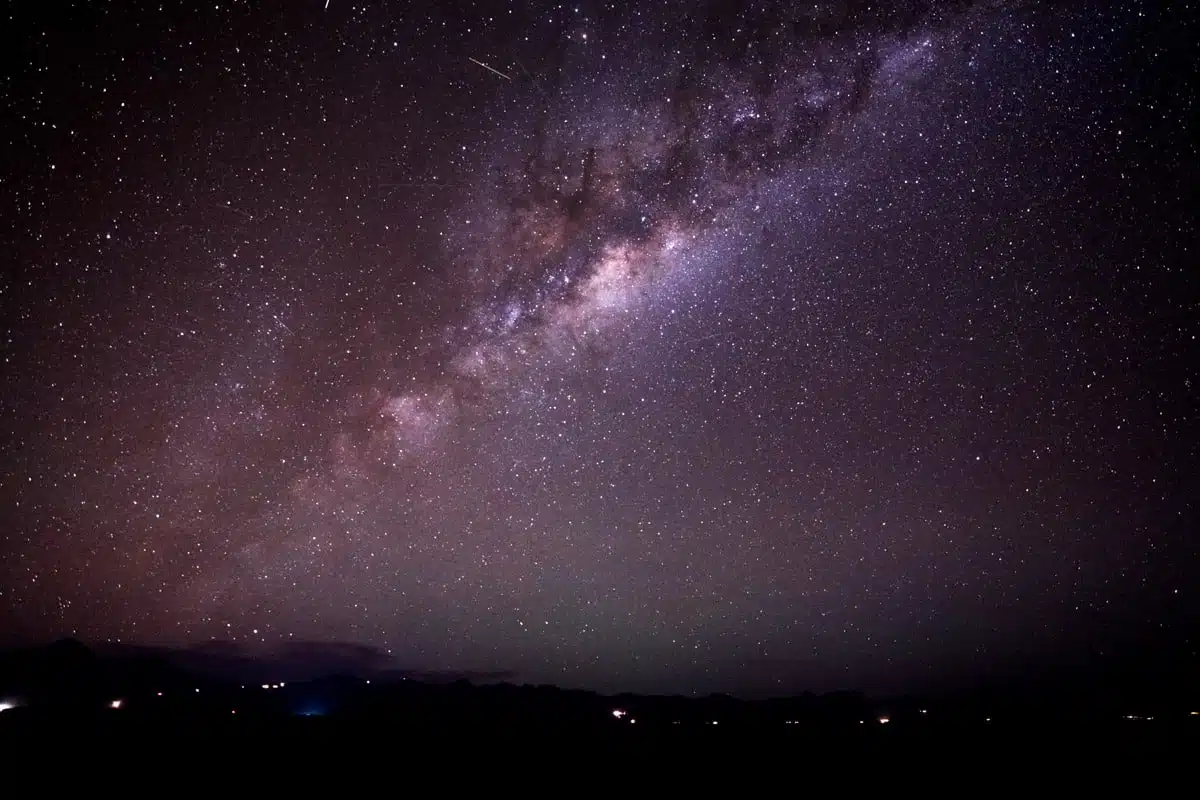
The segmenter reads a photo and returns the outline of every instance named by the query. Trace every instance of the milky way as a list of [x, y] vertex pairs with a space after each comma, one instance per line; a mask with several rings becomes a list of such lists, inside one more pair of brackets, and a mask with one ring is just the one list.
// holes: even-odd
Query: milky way
[[219, 5], [186, 13], [152, 6], [72, 11], [65, 20], [12, 11], [18, 57], [6, 85], [5, 136], [14, 155], [3, 182], [16, 276], [5, 278], [3, 622], [20, 639], [60, 636], [180, 645], [229, 640], [259, 647], [332, 640], [376, 647], [402, 668], [512, 674], [523, 680], [612, 689], [786, 691], [853, 686], [890, 689], [990, 676], [1033, 664], [1120, 661], [1132, 652], [1188, 652], [1195, 554], [1195, 288], [1186, 197], [1195, 177], [1184, 122], [1191, 95], [1168, 67], [1184, 55], [1155, 8], [962, 2], [883, 5], [756, 3], [371, 8], [333, 2], [273, 14]]

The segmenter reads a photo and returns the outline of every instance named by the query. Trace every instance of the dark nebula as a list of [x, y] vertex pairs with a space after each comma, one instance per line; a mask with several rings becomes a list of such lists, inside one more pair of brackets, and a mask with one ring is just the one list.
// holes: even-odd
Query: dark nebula
[[768, 692], [917, 689], [1061, 670], [1186, 669], [1196, 661], [1198, 299], [1190, 202], [1197, 179], [1192, 129], [1194, 38], [1174, 11], [1148, 3], [687, 3], [577, 4], [237, 3], [16, 5], [6, 11], [3, 122], [3, 372], [0, 497], [0, 628], [10, 642], [66, 636], [144, 646], [265, 648], [333, 641], [348, 653], [383, 653], [414, 674], [491, 675], [604, 690]]

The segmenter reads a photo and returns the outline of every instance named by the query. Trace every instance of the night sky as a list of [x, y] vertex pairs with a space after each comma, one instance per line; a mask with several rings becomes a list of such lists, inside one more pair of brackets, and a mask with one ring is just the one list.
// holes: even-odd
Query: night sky
[[519, 680], [604, 690], [773, 692], [906, 689], [1049, 669], [1195, 656], [1198, 643], [1200, 298], [1193, 238], [1195, 37], [1177, 4], [938, 2], [347, 3], [218, 1], [186, 8], [174, 3], [9, 2], [3, 12], [0, 99], [0, 323], [0, 641], [31, 642], [63, 637], [148, 644], [352, 642], [381, 649], [402, 669], [505, 671]]

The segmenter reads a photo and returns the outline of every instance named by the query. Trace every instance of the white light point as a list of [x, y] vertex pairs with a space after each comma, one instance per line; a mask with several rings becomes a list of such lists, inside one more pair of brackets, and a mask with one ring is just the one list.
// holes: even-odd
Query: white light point
[[880, 724], [887, 724], [890, 722], [890, 718], [885, 716], [886, 717], [880, 717], [878, 720]]
[[621, 719], [627, 715], [626, 711], [617, 709], [611, 712], [614, 718]]
[[17, 707], [17, 703], [10, 701], [0, 701], [0, 713], [11, 710]]
[[110, 702], [109, 708], [116, 710], [122, 708], [123, 700], [117, 699]]

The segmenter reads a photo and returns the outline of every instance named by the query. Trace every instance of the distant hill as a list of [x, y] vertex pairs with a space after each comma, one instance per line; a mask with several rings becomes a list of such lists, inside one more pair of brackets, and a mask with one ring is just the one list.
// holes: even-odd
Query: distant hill
[[[657, 729], [775, 729], [861, 735], [874, 731], [1003, 728], [1027, 728], [1032, 721], [1050, 725], [1083, 725], [1173, 721], [1200, 727], [1200, 714], [1192, 715], [1185, 698], [1147, 694], [1145, 700], [1103, 691], [1025, 690], [983, 691], [946, 701], [915, 698], [871, 699], [852, 691], [752, 701], [720, 694], [705, 697], [616, 695], [512, 683], [505, 673], [430, 674], [389, 669], [369, 650], [355, 647], [306, 645], [284, 653], [285, 657], [258, 661], [239, 647], [222, 644], [177, 650], [128, 646], [91, 648], [76, 640], [61, 640], [50, 645], [0, 652], [0, 700], [6, 708], [0, 722], [47, 713], [99, 715], [131, 720], [276, 719], [323, 717], [438, 729], [584, 726], [602, 730]], [[367, 670], [365, 674], [349, 670], [356, 665]]]

